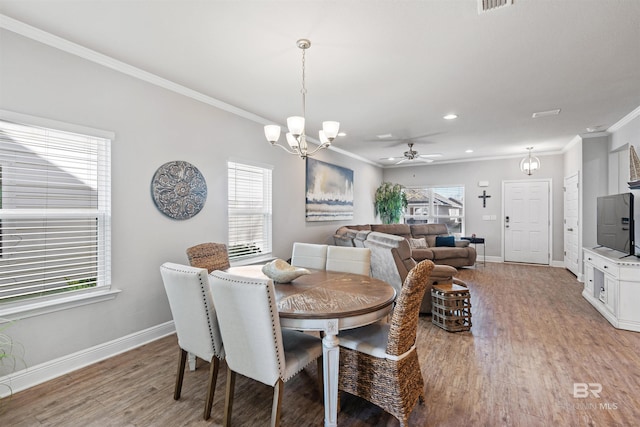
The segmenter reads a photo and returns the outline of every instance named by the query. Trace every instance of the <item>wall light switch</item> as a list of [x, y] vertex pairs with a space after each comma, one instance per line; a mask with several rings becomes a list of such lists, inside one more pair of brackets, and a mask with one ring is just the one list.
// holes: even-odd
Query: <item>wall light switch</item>
[[493, 221], [497, 220], [497, 216], [495, 215], [491, 215], [490, 217], [492, 218], [489, 218]]
[[491, 215], [483, 215], [482, 218], [483, 220], [487, 221], [491, 219]]
[[489, 181], [479, 181], [478, 184], [479, 187], [488, 187], [489, 185]]

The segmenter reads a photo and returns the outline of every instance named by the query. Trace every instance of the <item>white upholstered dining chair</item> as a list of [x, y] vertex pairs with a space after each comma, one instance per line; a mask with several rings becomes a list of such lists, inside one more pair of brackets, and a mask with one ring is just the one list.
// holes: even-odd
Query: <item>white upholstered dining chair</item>
[[236, 372], [240, 374], [273, 387], [274, 391], [271, 419], [271, 426], [279, 426], [284, 383], [316, 359], [318, 363], [318, 378], [321, 386], [322, 376], [322, 343], [319, 338], [294, 330], [281, 329], [279, 319], [273, 282], [269, 280], [237, 276], [221, 271], [214, 271], [209, 275], [212, 296], [217, 308], [217, 314], [223, 339], [225, 343], [227, 369], [227, 385], [223, 426], [230, 426]]
[[292, 254], [291, 265], [299, 267], [309, 268], [319, 270], [324, 270], [326, 266], [327, 252], [328, 245], [322, 244], [317, 244], [294, 242]]
[[210, 291], [209, 280], [206, 269], [165, 262], [160, 268], [161, 273], [175, 325], [180, 350], [178, 368], [174, 392], [175, 401], [180, 398], [187, 356], [190, 353], [210, 363], [210, 367], [207, 394], [205, 401], [204, 419], [209, 420], [215, 391], [220, 360], [224, 359], [225, 355], [222, 339]]
[[371, 256], [371, 250], [368, 248], [346, 247], [340, 246], [328, 246], [327, 252], [326, 271], [332, 271], [353, 273], [370, 276]]

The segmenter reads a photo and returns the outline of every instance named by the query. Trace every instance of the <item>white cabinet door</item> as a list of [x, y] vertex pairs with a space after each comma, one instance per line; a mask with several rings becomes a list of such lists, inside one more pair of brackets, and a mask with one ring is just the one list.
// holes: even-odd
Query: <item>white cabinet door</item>
[[595, 295], [594, 294], [594, 268], [592, 264], [585, 262], [584, 265], [584, 288], [587, 294], [591, 296]]

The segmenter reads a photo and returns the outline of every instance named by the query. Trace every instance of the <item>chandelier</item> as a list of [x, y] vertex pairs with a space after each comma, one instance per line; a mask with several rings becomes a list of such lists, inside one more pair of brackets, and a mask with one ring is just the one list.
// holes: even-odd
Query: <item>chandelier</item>
[[288, 131], [286, 134], [286, 138], [289, 148], [277, 142], [280, 136], [281, 130], [280, 126], [276, 125], [268, 125], [264, 127], [265, 137], [273, 146], [277, 146], [291, 154], [299, 155], [303, 159], [313, 155], [317, 152], [322, 149], [328, 148], [337, 135], [339, 130], [339, 122], [335, 121], [323, 121], [323, 129], [319, 131], [319, 137], [320, 145], [312, 151], [308, 151], [308, 145], [306, 140], [305, 127], [306, 103], [305, 68], [305, 53], [312, 43], [307, 39], [301, 39], [297, 41], [297, 47], [302, 50], [302, 116], [293, 116], [287, 118], [287, 123]]
[[534, 147], [527, 147], [528, 152], [528, 156], [522, 159], [520, 163], [520, 170], [524, 173], [530, 176], [535, 171], [539, 169], [541, 164], [539, 159], [535, 156], [531, 156], [531, 151]]

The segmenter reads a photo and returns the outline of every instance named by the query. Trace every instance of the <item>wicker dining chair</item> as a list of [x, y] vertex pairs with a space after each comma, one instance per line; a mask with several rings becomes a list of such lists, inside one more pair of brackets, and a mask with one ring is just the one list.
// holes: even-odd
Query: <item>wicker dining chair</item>
[[274, 388], [270, 426], [278, 426], [280, 421], [281, 403], [284, 392], [284, 383], [301, 371], [310, 363], [318, 361], [318, 382], [322, 385], [322, 341], [318, 338], [296, 330], [281, 329], [279, 319], [273, 282], [269, 280], [237, 276], [221, 271], [214, 271], [209, 276], [212, 297], [217, 306], [217, 313], [222, 336], [225, 343], [225, 358], [227, 365], [227, 382], [223, 426], [230, 426], [234, 395], [235, 378], [237, 373], [270, 386]]
[[407, 426], [409, 416], [418, 400], [424, 402], [424, 383], [415, 346], [420, 305], [434, 264], [429, 259], [421, 262], [410, 271], [398, 296], [390, 323], [378, 323], [340, 333], [339, 389], [348, 393], [359, 396], [380, 407], [398, 419], [401, 426]]
[[189, 248], [186, 251], [190, 265], [194, 267], [206, 268], [209, 274], [210, 273], [215, 270], [227, 270], [230, 266], [226, 244], [220, 243], [203, 243]]
[[204, 419], [209, 419], [212, 407], [220, 362], [225, 356], [221, 335], [210, 289], [208, 276], [205, 269], [170, 263], [164, 263], [160, 268], [161, 274], [167, 295], [176, 330], [180, 352], [174, 394], [175, 401], [180, 398], [187, 356], [190, 353], [210, 363], [210, 368], [207, 391], [207, 396], [205, 400]]

